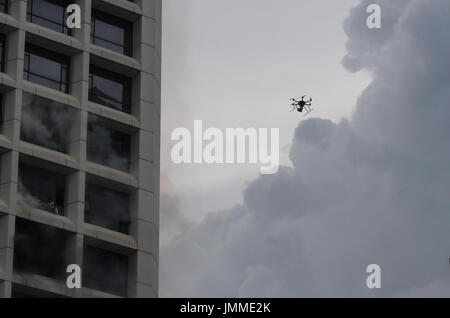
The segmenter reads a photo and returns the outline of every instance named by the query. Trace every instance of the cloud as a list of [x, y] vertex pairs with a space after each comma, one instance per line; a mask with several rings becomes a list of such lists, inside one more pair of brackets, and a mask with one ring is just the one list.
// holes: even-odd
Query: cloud
[[[261, 177], [249, 185], [244, 194], [244, 203], [232, 209], [209, 214], [202, 223], [190, 227], [167, 244], [161, 254], [161, 296], [185, 296], [232, 297], [236, 296], [309, 297], [385, 297], [450, 296], [450, 269], [448, 263], [450, 252], [450, 172], [448, 168], [450, 157], [450, 128], [448, 124], [450, 93], [450, 35], [447, 31], [450, 26], [450, 3], [445, 0], [429, 1], [425, 0], [377, 1], [383, 9], [383, 28], [381, 32], [365, 29], [366, 5], [370, 2], [364, 0], [353, 10], [344, 24], [349, 40], [343, 64], [350, 70], [369, 69], [373, 76], [373, 81], [360, 97], [352, 120], [335, 123], [320, 119], [311, 119], [301, 123], [295, 133], [290, 155], [294, 168], [281, 168], [277, 175]], [[366, 266], [374, 262], [382, 267], [382, 290], [371, 291], [366, 288]]]

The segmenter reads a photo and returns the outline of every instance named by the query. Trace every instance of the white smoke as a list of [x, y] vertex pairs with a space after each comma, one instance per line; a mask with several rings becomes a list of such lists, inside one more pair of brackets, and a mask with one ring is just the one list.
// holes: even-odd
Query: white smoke
[[[161, 296], [262, 296], [309, 297], [322, 296], [341, 297], [450, 296], [450, 272], [448, 266], [450, 251], [450, 173], [448, 169], [450, 133], [448, 122], [450, 115], [450, 32], [450, 2], [446, 0], [424, 0], [376, 1], [383, 9], [383, 29], [378, 32], [365, 28], [367, 0], [362, 0], [344, 23], [349, 39], [344, 65], [352, 71], [367, 69], [373, 74], [373, 81], [360, 97], [353, 119], [336, 124], [325, 120], [311, 119], [298, 126], [290, 153], [294, 168], [282, 168], [277, 175], [261, 177], [246, 189], [244, 204], [227, 211], [212, 213], [200, 224], [190, 227], [174, 239], [161, 251]], [[366, 266], [374, 262], [382, 267], [382, 289], [373, 291], [366, 288]]]

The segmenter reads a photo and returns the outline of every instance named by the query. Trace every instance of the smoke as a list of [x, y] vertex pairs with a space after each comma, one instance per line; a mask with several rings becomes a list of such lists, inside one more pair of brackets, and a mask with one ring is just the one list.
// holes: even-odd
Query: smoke
[[31, 195], [27, 189], [24, 186], [22, 182], [19, 182], [18, 186], [17, 199], [17, 208], [21, 211], [27, 212], [29, 213], [33, 211], [35, 209], [37, 209], [44, 206], [44, 202], [43, 202], [37, 198]]
[[119, 254], [87, 245], [85, 245], [83, 255], [84, 262], [83, 267], [83, 285], [86, 287], [106, 292], [112, 294], [124, 297], [127, 297], [128, 273], [128, 257], [124, 255]]
[[21, 139], [34, 144], [61, 152], [67, 153], [68, 146], [70, 137], [67, 133], [71, 128], [75, 110], [63, 105], [50, 100], [39, 97], [28, 93], [23, 93], [23, 101], [21, 125]]
[[[186, 229], [161, 251], [161, 296], [202, 297], [266, 296], [279, 297], [404, 297], [433, 296], [448, 297], [450, 293], [448, 259], [450, 248], [450, 198], [450, 173], [448, 169], [450, 132], [448, 124], [450, 93], [450, 33], [446, 32], [450, 26], [450, 2], [442, 0], [377, 1], [383, 9], [383, 30], [369, 30], [365, 27], [367, 0], [363, 0], [353, 9], [344, 26], [349, 39], [343, 65], [351, 71], [366, 69], [372, 73], [373, 81], [360, 97], [353, 119], [337, 123], [316, 118], [301, 123], [296, 130], [290, 155], [294, 168], [282, 168], [276, 176], [263, 176], [249, 185], [244, 194], [244, 204], [229, 210], [211, 213], [200, 223]], [[370, 291], [366, 286], [366, 266], [375, 263], [382, 268], [382, 289]]]
[[92, 184], [88, 184], [86, 189], [85, 208], [85, 222], [93, 224], [102, 227], [114, 230], [128, 234], [130, 221], [129, 196], [128, 194], [116, 191], [103, 187]]
[[130, 157], [131, 137], [127, 134], [112, 130], [103, 125], [101, 121], [96, 116], [90, 115], [89, 120], [88, 140], [87, 149], [87, 156], [88, 160], [105, 165], [109, 167], [127, 172], [130, 170]]
[[17, 217], [16, 222], [14, 260], [14, 271], [26, 274], [36, 274], [60, 280], [64, 280], [67, 263], [67, 254], [60, 251], [66, 251], [68, 242], [70, 237], [69, 233], [59, 229]]

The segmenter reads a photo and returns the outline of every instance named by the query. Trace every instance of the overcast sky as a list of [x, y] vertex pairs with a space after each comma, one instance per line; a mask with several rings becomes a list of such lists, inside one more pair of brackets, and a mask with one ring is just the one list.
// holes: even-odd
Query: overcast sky
[[259, 166], [175, 166], [170, 159], [170, 150], [174, 143], [170, 143], [170, 135], [175, 127], [192, 128], [194, 119], [203, 119], [205, 127], [232, 128], [280, 128], [281, 162], [286, 165], [290, 164], [288, 155], [294, 129], [303, 117], [296, 113], [289, 113], [290, 105], [289, 98], [306, 94], [314, 97], [316, 109], [314, 116], [336, 120], [350, 115], [356, 103], [356, 99], [368, 82], [368, 74], [350, 74], [343, 69], [340, 62], [345, 52], [345, 36], [341, 24], [355, 0], [330, 1], [326, 0], [305, 1], [293, 0], [274, 1], [270, 0], [165, 0], [164, 4], [163, 69], [163, 128], [162, 173], [171, 183], [171, 192], [177, 192], [183, 202], [183, 211], [189, 218], [197, 220], [212, 210], [230, 207], [242, 200], [242, 191], [247, 182], [257, 177], [259, 173]]
[[[163, 102], [161, 232], [161, 296], [450, 296], [450, 272], [448, 261], [450, 254], [450, 215], [449, 129], [450, 39], [449, 30], [450, 2], [446, 0], [376, 0], [382, 6], [383, 26], [382, 30], [368, 30], [365, 26], [367, 5], [374, 1], [260, 0], [164, 0], [163, 71]], [[256, 166], [174, 166], [170, 160], [170, 134], [175, 127], [192, 127], [194, 119], [202, 119], [206, 125], [222, 128], [245, 127], [280, 128], [283, 167], [277, 175], [260, 177]], [[289, 97], [310, 94], [314, 99], [316, 111], [305, 119], [301, 114], [289, 112]], [[383, 289], [370, 292], [365, 285], [365, 267], [373, 263], [379, 264], [383, 271]]]

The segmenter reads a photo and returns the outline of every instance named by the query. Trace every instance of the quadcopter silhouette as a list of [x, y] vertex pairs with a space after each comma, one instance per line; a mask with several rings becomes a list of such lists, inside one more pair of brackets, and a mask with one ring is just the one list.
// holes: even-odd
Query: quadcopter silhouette
[[291, 98], [290, 100], [294, 102], [290, 105], [293, 107], [291, 111], [291, 112], [295, 110], [296, 110], [301, 113], [302, 113], [304, 109], [306, 111], [305, 116], [313, 111], [312, 104], [312, 98], [308, 99], [310, 100], [306, 100], [304, 99], [308, 96], [304, 95], [299, 99]]

